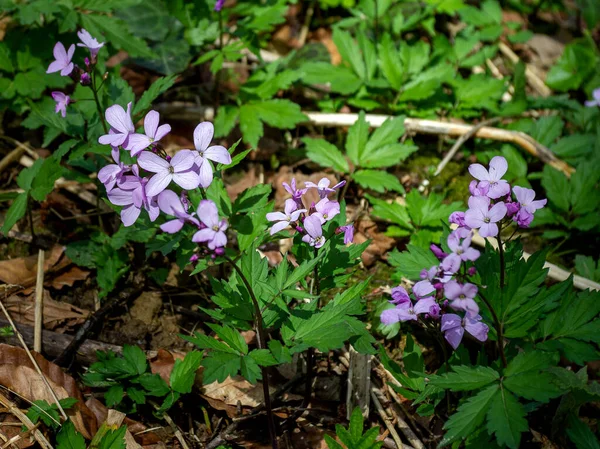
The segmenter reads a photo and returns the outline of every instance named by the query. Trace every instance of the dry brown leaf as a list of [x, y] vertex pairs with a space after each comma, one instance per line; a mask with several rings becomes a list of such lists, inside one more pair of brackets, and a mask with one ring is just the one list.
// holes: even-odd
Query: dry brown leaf
[[66, 286], [72, 286], [77, 281], [82, 281], [86, 279], [90, 275], [90, 271], [82, 269], [74, 265], [72, 267], [57, 276], [50, 279], [49, 282], [52, 288], [59, 290]]
[[[53, 300], [50, 296], [48, 290], [44, 290], [43, 319], [44, 328], [61, 332], [68, 328], [83, 324], [90, 312], [69, 304]], [[35, 294], [31, 294], [25, 297], [18, 295], [12, 295], [3, 302], [15, 321], [34, 327]]]
[[[24, 397], [30, 401], [44, 400], [51, 404], [55, 401], [50, 392], [28, 357], [26, 352], [21, 348], [0, 344], [0, 384]], [[76, 428], [85, 438], [90, 439], [97, 432], [97, 423], [96, 418], [83, 401], [83, 397], [74, 379], [63, 371], [60, 367], [48, 361], [41, 354], [33, 353], [40, 368], [59, 399], [71, 397], [78, 400], [77, 404], [67, 412]]]
[[[0, 281], [8, 284], [19, 285], [25, 287], [29, 287], [35, 285], [36, 279], [38, 254], [30, 256], [2, 261], [0, 261]], [[65, 249], [62, 245], [56, 245], [50, 250], [45, 252], [44, 269], [45, 273], [49, 272], [51, 269], [55, 270], [59, 267], [63, 267], [72, 262], [65, 258], [57, 265]]]
[[220, 383], [216, 381], [210, 384], [203, 386], [201, 390], [203, 394], [201, 396], [208, 401], [211, 406], [216, 409], [225, 411], [231, 419], [238, 415], [238, 406], [243, 408], [250, 409], [260, 405], [264, 399], [262, 383], [260, 382], [254, 385], [249, 382], [241, 376], [234, 377], [228, 377], [224, 382]]
[[170, 384], [170, 376], [176, 359], [184, 360], [185, 355], [180, 353], [175, 352], [171, 352], [163, 349], [159, 349], [157, 355], [150, 360], [151, 372], [155, 374], [159, 374], [167, 384]]
[[[0, 419], [0, 448], [4, 442], [18, 435], [22, 435], [23, 433], [22, 429], [23, 425], [17, 418], [12, 415], [8, 415], [5, 417]], [[28, 434], [14, 443], [14, 446], [9, 446], [12, 448], [17, 447], [20, 449], [24, 449], [33, 446], [35, 443], [35, 439]]]
[[371, 266], [395, 245], [395, 240], [379, 232], [378, 229], [377, 224], [368, 218], [361, 218], [355, 225], [356, 231], [354, 237], [354, 243], [359, 244], [371, 239], [371, 243], [363, 253], [361, 257], [364, 265], [368, 267]]

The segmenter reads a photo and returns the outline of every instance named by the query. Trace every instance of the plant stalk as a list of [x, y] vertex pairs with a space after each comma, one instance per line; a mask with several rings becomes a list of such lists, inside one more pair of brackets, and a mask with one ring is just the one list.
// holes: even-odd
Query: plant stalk
[[[248, 291], [254, 307], [255, 313], [255, 325], [257, 333], [259, 349], [266, 349], [267, 347], [266, 334], [264, 328], [260, 306], [253, 290], [248, 280], [238, 265], [227, 255], [223, 255], [224, 258], [230, 263], [241, 279]], [[267, 416], [270, 437], [272, 445], [272, 449], [278, 449], [276, 429], [269, 390], [269, 380], [267, 371], [265, 367], [261, 367], [261, 369], [263, 380], [263, 391]]]
[[481, 292], [481, 288], [479, 288], [479, 295], [490, 311], [494, 322], [494, 326], [496, 330], [498, 338], [498, 347], [502, 362], [503, 367], [507, 368], [507, 361], [506, 356], [504, 350], [504, 341], [502, 325], [496, 313], [491, 304], [487, 299]]
[[[307, 349], [306, 364], [307, 362], [305, 387], [303, 403], [301, 407], [304, 408], [308, 407], [312, 396], [312, 384], [314, 379], [315, 363], [315, 355], [314, 348]], [[316, 264], [313, 273], [313, 283], [311, 286], [311, 294], [315, 294], [318, 296], [317, 301], [317, 310], [319, 310], [321, 306], [320, 301], [320, 285], [318, 269], [318, 264]], [[315, 247], [314, 254], [316, 258], [318, 250]]]
[[93, 69], [92, 74], [92, 82], [91, 89], [93, 93], [94, 101], [105, 133], [108, 133], [108, 127], [104, 116], [102, 111], [102, 107], [99, 99], [96, 87], [96, 79], [95, 72]]
[[504, 251], [501, 236], [501, 228], [499, 228], [498, 234], [496, 238], [498, 243], [499, 256], [500, 260], [500, 289], [503, 289], [505, 284], [505, 272]]

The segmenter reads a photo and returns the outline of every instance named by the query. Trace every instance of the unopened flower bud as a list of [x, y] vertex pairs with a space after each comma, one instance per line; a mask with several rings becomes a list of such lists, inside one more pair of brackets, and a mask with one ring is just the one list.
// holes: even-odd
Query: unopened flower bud
[[89, 86], [91, 83], [91, 79], [90, 75], [86, 72], [85, 72], [81, 74], [80, 83], [83, 86]]
[[472, 266], [467, 270], [468, 275], [471, 276], [475, 275], [476, 273], [476, 267]]
[[194, 263], [198, 261], [199, 260], [199, 256], [198, 254], [194, 254], [189, 258], [191, 259], [189, 259], [191, 263]]

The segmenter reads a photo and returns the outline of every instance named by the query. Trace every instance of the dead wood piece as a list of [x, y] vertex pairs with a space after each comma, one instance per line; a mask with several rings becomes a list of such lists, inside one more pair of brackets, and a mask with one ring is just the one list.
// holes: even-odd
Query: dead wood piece
[[360, 354], [350, 345], [348, 356], [349, 360], [349, 365], [347, 377], [347, 396], [346, 400], [347, 418], [349, 421], [353, 411], [358, 406], [365, 417], [369, 415], [371, 367], [371, 356], [368, 354]]
[[33, 436], [43, 449], [53, 449], [52, 445], [49, 442], [46, 438], [26, 415], [11, 401], [2, 394], [0, 392], [0, 404], [7, 408], [9, 412], [19, 419], [28, 429], [32, 431]]
[[[541, 96], [546, 97], [550, 96], [552, 92], [544, 82], [535, 72], [530, 65], [526, 64], [525, 67], [525, 75], [528, 82], [530, 86], [538, 92]], [[512, 51], [513, 50], [501, 41], [499, 44], [499, 49], [503, 55], [507, 57], [512, 63], [517, 64], [520, 60], [518, 56]]]
[[[543, 162], [562, 172], [569, 177], [576, 170], [572, 167], [558, 158], [547, 148], [525, 133], [484, 126], [478, 130], [474, 137], [512, 143], [520, 147]], [[406, 130], [415, 133], [442, 135], [458, 137], [468, 133], [473, 127], [469, 125], [437, 121], [407, 118], [404, 123]], [[323, 126], [352, 126], [358, 119], [358, 114], [350, 113], [327, 113], [305, 112], [311, 123]], [[366, 114], [365, 118], [371, 127], [379, 127], [392, 116], [372, 114]]]

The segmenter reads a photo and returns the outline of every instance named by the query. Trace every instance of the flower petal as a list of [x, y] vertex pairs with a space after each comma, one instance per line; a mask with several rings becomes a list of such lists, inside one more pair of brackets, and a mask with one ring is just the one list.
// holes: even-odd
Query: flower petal
[[203, 122], [198, 124], [193, 133], [194, 143], [195, 147], [198, 151], [203, 152], [207, 149], [211, 142], [214, 134], [214, 125], [210, 122]]
[[159, 141], [168, 134], [171, 130], [171, 126], [168, 124], [164, 124], [160, 126], [159, 126], [154, 137], [154, 141]]
[[139, 156], [137, 161], [140, 167], [147, 171], [155, 173], [162, 173], [160, 172], [168, 173], [170, 165], [166, 160], [155, 154], [149, 151], [143, 151]]
[[210, 147], [204, 151], [203, 156], [206, 158], [219, 163], [226, 164], [231, 164], [232, 161], [231, 156], [225, 147], [219, 145], [215, 145]]
[[476, 179], [481, 180], [489, 180], [489, 174], [487, 169], [482, 165], [477, 163], [478, 164], [471, 164], [468, 169], [469, 173]]
[[197, 213], [198, 217], [208, 228], [212, 228], [219, 225], [219, 217], [217, 208], [214, 202], [207, 200], [202, 200], [199, 204], [197, 209]]
[[143, 134], [136, 133], [128, 135], [127, 144], [124, 148], [131, 152], [131, 156], [135, 156], [140, 153], [150, 145], [151, 141], [149, 137]]
[[491, 222], [497, 222], [501, 220], [506, 216], [507, 210], [505, 203], [501, 202], [500, 202], [498, 203], [497, 203], [490, 209], [488, 213], [488, 218], [489, 216]]
[[272, 212], [266, 214], [266, 217], [268, 221], [287, 221], [288, 219], [287, 215], [281, 212]]
[[270, 231], [270, 235], [273, 235], [289, 226], [289, 222], [287, 221], [279, 221], [273, 225]]
[[132, 204], [122, 209], [121, 214], [121, 219], [124, 226], [128, 227], [135, 223], [140, 214], [141, 209], [137, 207]]
[[460, 285], [457, 281], [453, 280], [452, 280], [447, 283], [446, 283], [444, 287], [444, 291], [445, 297], [451, 300], [455, 299], [461, 294], [462, 290], [461, 286]]
[[200, 243], [212, 240], [217, 232], [212, 229], [213, 228], [205, 228], [195, 233], [192, 239], [193, 242]]
[[118, 206], [125, 206], [133, 204], [132, 191], [128, 190], [124, 190], [116, 188], [111, 190], [111, 191], [107, 193], [108, 198], [111, 203]]
[[199, 183], [199, 177], [197, 173], [191, 170], [184, 172], [177, 172], [173, 174], [173, 181], [181, 187], [186, 190], [192, 190], [198, 187]]
[[131, 118], [119, 104], [108, 107], [105, 114], [107, 122], [111, 125], [112, 129], [113, 128], [121, 133], [125, 133], [127, 134], [135, 132], [135, 130]]
[[179, 172], [183, 172], [191, 169], [194, 164], [196, 151], [195, 153], [190, 150], [179, 150], [171, 160], [170, 163], [176, 173]]
[[154, 175], [150, 179], [146, 185], [146, 195], [149, 197], [153, 197], [157, 195], [167, 188], [173, 178], [172, 174], [168, 172], [162, 172]]
[[168, 215], [175, 216], [179, 213], [180, 214], [185, 214], [186, 212], [182, 205], [179, 197], [176, 193], [171, 190], [163, 190], [159, 195], [157, 200], [160, 210], [164, 213]]
[[209, 161], [204, 158], [199, 170], [199, 185], [204, 188], [207, 188], [212, 183], [213, 177], [213, 170], [211, 165]]
[[151, 110], [146, 115], [144, 119], [144, 130], [146, 135], [151, 139], [155, 139], [156, 132], [158, 127], [160, 114], [157, 111]]
[[164, 232], [171, 234], [174, 234], [178, 232], [183, 228], [184, 222], [184, 221], [179, 219], [176, 219], [165, 222], [164, 224], [160, 225], [160, 229]]
[[504, 157], [500, 156], [496, 156], [492, 158], [489, 164], [489, 173], [491, 181], [499, 181], [504, 175], [507, 171], [508, 167], [507, 161]]

